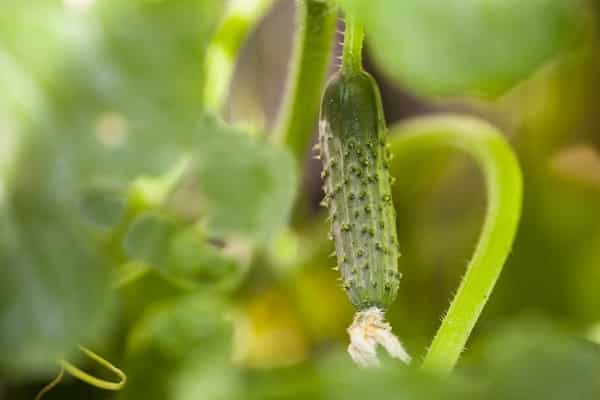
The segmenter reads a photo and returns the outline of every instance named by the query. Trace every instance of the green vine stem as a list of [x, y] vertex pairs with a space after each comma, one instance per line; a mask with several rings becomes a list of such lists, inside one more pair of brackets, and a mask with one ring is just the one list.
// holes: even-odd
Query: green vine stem
[[229, 90], [238, 53], [242, 45], [252, 30], [271, 6], [274, 0], [229, 0], [225, 13], [206, 51], [205, 62], [205, 83], [203, 96], [205, 109], [218, 113], [223, 106]]
[[344, 41], [342, 59], [342, 67], [343, 71], [349, 74], [355, 73], [363, 71], [362, 60], [362, 51], [364, 35], [364, 30], [362, 25], [356, 21], [354, 17], [350, 15], [345, 15], [345, 22]]
[[520, 216], [522, 195], [522, 179], [520, 169], [516, 158], [498, 130], [487, 123], [473, 118], [459, 116], [447, 115], [419, 118], [399, 125], [391, 129], [391, 136], [389, 140], [391, 152], [397, 157], [391, 168], [399, 168], [398, 161], [408, 154], [421, 152], [430, 148], [449, 147], [464, 151], [473, 157], [482, 168], [487, 188], [488, 205], [483, 228], [475, 251], [456, 294], [426, 355], [422, 367], [425, 370], [447, 375], [453, 369], [492, 291], [510, 251], [517, 228]]
[[300, 170], [303, 161], [312, 136], [319, 109], [322, 89], [325, 81], [330, 60], [330, 55], [333, 47], [336, 22], [337, 9], [331, 0], [296, 0], [296, 34], [286, 92], [274, 131], [273, 139], [285, 145], [292, 153]]

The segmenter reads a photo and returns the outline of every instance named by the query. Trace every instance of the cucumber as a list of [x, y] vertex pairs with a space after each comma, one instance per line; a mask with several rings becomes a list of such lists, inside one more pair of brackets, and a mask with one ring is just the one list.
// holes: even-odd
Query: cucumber
[[319, 127], [319, 144], [323, 166], [322, 174], [324, 197], [322, 204], [328, 208], [338, 268], [341, 273], [343, 286], [354, 306], [360, 311], [373, 307], [385, 311], [396, 298], [401, 275], [398, 270], [399, 252], [395, 220], [396, 216], [392, 201], [391, 189], [392, 179], [389, 172], [389, 153], [386, 147], [385, 137], [386, 129], [379, 90], [373, 77], [363, 70], [348, 72], [343, 68], [328, 81], [322, 100]]

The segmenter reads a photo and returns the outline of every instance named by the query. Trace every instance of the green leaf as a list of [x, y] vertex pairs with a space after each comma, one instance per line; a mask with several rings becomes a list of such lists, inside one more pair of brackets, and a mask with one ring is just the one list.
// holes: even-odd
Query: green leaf
[[134, 219], [128, 229], [123, 240], [123, 247], [126, 255], [133, 259], [141, 261], [151, 265], [158, 266], [163, 265], [166, 255], [165, 249], [168, 248], [170, 242], [177, 229], [177, 224], [175, 220], [164, 215], [153, 212], [145, 212]]
[[256, 139], [236, 129], [229, 127], [209, 117], [204, 119], [200, 127], [201, 142], [195, 150], [194, 157], [196, 164], [194, 173], [197, 177], [200, 192], [207, 211], [207, 231], [210, 236], [238, 235], [259, 243], [268, 241], [287, 223], [295, 193], [297, 182], [294, 163], [290, 154], [286, 151]]
[[[9, 14], [2, 16], [10, 27], [0, 31], [0, 50], [4, 49], [14, 60], [10, 76], [20, 73], [20, 81], [29, 83], [35, 89], [26, 110], [35, 123], [28, 129], [51, 137], [64, 155], [64, 160], [75, 183], [87, 186], [87, 182], [105, 181], [124, 187], [141, 176], [157, 177], [169, 172], [184, 159], [189, 158], [195, 169], [200, 198], [189, 198], [188, 204], [198, 205], [206, 219], [209, 236], [240, 236], [250, 243], [264, 243], [287, 222], [296, 183], [294, 168], [287, 153], [208, 117], [199, 122], [201, 98], [203, 53], [222, 3], [212, 0], [188, 0], [180, 2], [116, 1], [98, 2], [83, 12], [71, 12], [52, 2], [42, 2], [41, 10], [16, 1]], [[18, 45], [29, 31], [28, 14], [34, 16], [43, 35], [23, 48]], [[34, 50], [39, 47], [47, 50], [43, 55], [54, 62], [43, 64]], [[101, 211], [97, 203], [93, 212], [118, 212], [117, 208]], [[51, 13], [53, 20], [44, 20], [45, 13]]]
[[126, 255], [132, 259], [143, 263], [154, 268], [164, 277], [185, 288], [194, 289], [202, 285], [212, 285], [219, 283], [228, 286], [236, 283], [241, 271], [237, 262], [224, 254], [217, 246], [209, 243], [205, 235], [196, 227], [187, 227], [173, 218], [155, 211], [149, 211], [141, 214], [135, 218], [129, 226], [123, 240], [123, 247]]
[[342, 0], [348, 10], [364, 21], [367, 37], [376, 60], [385, 72], [400, 84], [419, 94], [437, 96], [473, 95], [483, 97], [495, 97], [527, 77], [562, 50], [573, 44], [582, 25], [582, 2], [578, 0], [451, 0], [442, 2], [435, 0], [380, 0], [376, 1], [356, 0]]
[[127, 199], [125, 193], [117, 187], [110, 185], [98, 184], [89, 186], [82, 194], [80, 205], [80, 210], [85, 220], [93, 226], [99, 229], [109, 229], [113, 228], [124, 218], [127, 208]]
[[2, 267], [0, 286], [0, 369], [7, 368], [14, 374], [37, 374], [48, 370], [54, 366], [57, 359], [76, 349], [77, 344], [93, 340], [100, 332], [101, 323], [106, 319], [107, 306], [110, 302], [107, 277], [103, 271], [104, 263], [87, 240], [81, 237], [80, 233], [65, 216], [49, 215], [18, 217], [11, 221], [4, 210], [2, 217], [2, 231], [0, 235], [0, 263]]
[[121, 395], [122, 399], [193, 399], [197, 398], [210, 399], [222, 399], [231, 398], [236, 389], [235, 382], [235, 373], [229, 360], [232, 336], [231, 326], [224, 318], [226, 307], [220, 300], [200, 295], [194, 295], [181, 298], [149, 310], [145, 315], [132, 329], [128, 340], [126, 366], [130, 379]]
[[158, 175], [172, 167], [196, 142], [195, 132], [191, 128], [196, 121], [200, 109], [204, 51], [223, 4], [215, 0], [185, 0], [174, 3], [135, 0], [124, 2], [113, 0], [98, 2], [80, 10], [72, 10], [67, 3], [41, 0], [34, 3], [6, 0], [0, 20], [0, 86], [14, 105], [9, 108], [40, 124], [29, 128], [51, 133], [61, 145], [83, 182], [105, 177], [125, 184], [141, 174]]
[[216, 246], [209, 243], [200, 234], [197, 229], [188, 229], [178, 232], [172, 239], [169, 247], [168, 258], [169, 272], [177, 276], [181, 276], [199, 282], [207, 281], [212, 282], [219, 280], [238, 271], [239, 267], [235, 261], [225, 256]]
[[550, 323], [539, 318], [520, 318], [509, 325], [496, 330], [481, 346], [481, 360], [473, 369], [478, 374], [483, 373], [489, 387], [486, 399], [538, 399], [567, 400], [576, 398], [585, 399], [592, 399], [600, 397], [600, 386], [597, 377], [600, 373], [600, 346], [575, 337], [565, 335]]
[[109, 289], [108, 268], [111, 262], [98, 253], [91, 238], [87, 237], [79, 222], [75, 192], [59, 153], [52, 151], [53, 146], [39, 138], [35, 145], [25, 146], [18, 154], [14, 168], [25, 173], [6, 178], [7, 189], [0, 203], [0, 323], [0, 368], [16, 375], [36, 375], [55, 367], [57, 359], [76, 349], [78, 343], [89, 344], [105, 332], [103, 328], [109, 317], [109, 306], [112, 302]]

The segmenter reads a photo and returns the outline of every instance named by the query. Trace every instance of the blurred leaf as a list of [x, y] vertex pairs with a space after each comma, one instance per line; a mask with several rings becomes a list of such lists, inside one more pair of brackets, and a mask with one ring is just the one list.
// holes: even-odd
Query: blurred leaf
[[188, 166], [189, 160], [185, 156], [164, 174], [156, 177], [151, 177], [143, 175], [135, 179], [132, 183], [129, 192], [129, 202], [132, 208], [136, 210], [141, 210], [160, 207], [164, 205], [172, 194], [175, 189], [180, 185]]
[[[162, 176], [188, 156], [193, 158], [208, 219], [207, 231], [213, 236], [240, 235], [254, 242], [264, 242], [287, 221], [296, 183], [292, 164], [287, 153], [206, 117], [199, 124], [203, 53], [222, 3], [211, 0], [187, 0], [182, 2], [113, 1], [99, 2], [81, 12], [66, 11], [53, 2], [42, 2], [41, 9], [18, 3], [5, 17], [11, 26], [0, 38], [8, 54], [13, 54], [21, 74], [51, 106], [51, 123], [37, 126], [55, 138], [79, 183], [100, 179], [123, 185], [141, 176]], [[40, 61], [32, 48], [19, 46], [30, 20], [24, 16], [35, 16], [44, 35], [27, 44], [47, 49], [43, 56], [55, 61], [39, 70]], [[49, 13], [54, 18], [44, 19]], [[38, 109], [29, 107], [32, 113]]]
[[197, 227], [188, 227], [163, 213], [150, 211], [141, 214], [132, 221], [123, 239], [123, 247], [126, 255], [137, 262], [142, 262], [156, 269], [161, 275], [186, 288], [193, 289], [199, 285], [220, 283], [220, 286], [232, 284], [239, 279], [240, 268], [237, 262], [224, 254], [223, 250], [211, 244]]
[[225, 305], [217, 299], [195, 294], [164, 304], [148, 311], [132, 330], [128, 342], [128, 351], [126, 369], [130, 375], [130, 379], [120, 397], [126, 399], [214, 399], [229, 399], [236, 390], [235, 383], [235, 374], [230, 365], [231, 326], [224, 320]]
[[238, 271], [239, 267], [235, 261], [227, 256], [214, 245], [207, 242], [199, 233], [196, 228], [179, 231], [172, 239], [170, 243], [167, 263], [172, 273], [177, 276], [182, 276], [198, 282], [206, 281], [211, 282], [221, 279]]
[[[213, 0], [188, 0], [179, 2], [103, 1], [83, 10], [66, 9], [60, 1], [23, 2], [6, 0], [0, 14], [0, 99], [8, 123], [20, 129], [9, 136], [10, 157], [2, 162], [2, 188], [7, 201], [2, 203], [0, 254], [3, 276], [0, 286], [0, 365], [13, 373], [33, 373], [49, 367], [75, 345], [102, 333], [100, 322], [106, 319], [106, 306], [111, 303], [108, 288], [112, 260], [87, 238], [80, 218], [104, 227], [113, 227], [122, 215], [122, 200], [118, 194], [86, 191], [90, 182], [106, 182], [109, 187], [124, 187], [140, 176], [162, 176], [190, 154], [200, 161], [198, 170], [211, 232], [244, 235], [249, 240], [264, 240], [286, 221], [295, 185], [292, 167], [285, 152], [269, 147], [221, 125], [197, 124], [201, 101], [203, 51], [222, 4]], [[189, 264], [179, 245], [172, 260], [178, 270], [200, 268], [203, 277], [208, 267], [216, 269], [214, 253], [200, 263]], [[234, 200], [225, 198], [232, 184], [246, 192]], [[145, 292], [138, 304], [146, 304], [157, 294]], [[157, 256], [148, 246], [140, 256], [149, 259]], [[230, 156], [220, 161], [213, 153], [220, 151]], [[231, 269], [231, 262], [219, 260], [224, 269]]]
[[78, 343], [88, 343], [104, 332], [103, 327], [111, 301], [106, 268], [110, 262], [98, 252], [79, 224], [75, 190], [60, 156], [44, 138], [37, 137], [35, 144], [24, 146], [18, 154], [14, 170], [25, 171], [17, 175], [10, 175], [6, 180], [7, 193], [0, 207], [0, 265], [2, 269], [0, 284], [0, 369], [8, 369], [11, 374], [38, 374], [55, 366], [56, 359], [75, 349]]
[[583, 24], [582, 1], [575, 0], [452, 0], [441, 3], [436, 0], [380, 0], [376, 1], [344, 0], [347, 9], [364, 20], [367, 36], [376, 59], [386, 73], [402, 85], [420, 94], [438, 96], [473, 95], [484, 97], [495, 97], [530, 75], [545, 62], [573, 43]]
[[[186, 291], [182, 292], [181, 288], [166, 280], [162, 274], [154, 268], [134, 261], [119, 266], [119, 278], [124, 277], [125, 281], [124, 284], [120, 289], [123, 301], [122, 308], [123, 315], [130, 325], [139, 319], [140, 315], [152, 308], [168, 302], [172, 302], [186, 294]], [[128, 280], [127, 276], [128, 272], [134, 275]]]
[[155, 212], [147, 212], [140, 215], [134, 219], [128, 229], [123, 240], [123, 245], [126, 255], [133, 259], [140, 261], [159, 267], [164, 264], [166, 253], [169, 243], [177, 228], [176, 222], [171, 218]]
[[317, 362], [308, 362], [281, 368], [259, 369], [250, 369], [245, 371], [244, 376], [244, 386], [245, 400], [272, 400], [276, 399], [297, 400], [312, 399], [317, 400], [330, 398], [328, 393], [324, 390], [323, 373], [319, 370]]
[[118, 267], [113, 274], [113, 284], [115, 288], [120, 289], [124, 288], [137, 281], [145, 277], [150, 270], [150, 267], [143, 263], [135, 261], [131, 261], [123, 264]]
[[308, 350], [308, 342], [297, 312], [286, 293], [276, 289], [272, 288], [266, 290], [258, 291], [250, 298], [245, 301], [236, 314], [235, 322], [236, 332], [235, 338], [234, 357], [237, 362], [246, 366], [262, 368], [271, 368], [277, 366], [296, 364], [306, 358]]
[[[133, 182], [134, 198], [129, 200], [137, 204], [151, 204], [153, 201], [138, 201], [141, 192], [159, 191], [167, 209], [173, 207], [173, 212], [178, 213], [171, 201], [174, 194], [178, 197], [176, 202], [186, 204], [193, 203], [198, 205], [199, 212], [205, 220], [205, 226], [208, 236], [217, 238], [240, 237], [254, 244], [263, 244], [274, 237], [287, 223], [296, 189], [296, 176], [293, 161], [289, 153], [227, 125], [210, 114], [205, 114], [200, 120], [189, 128], [195, 138], [185, 157], [160, 178], [139, 178]], [[157, 196], [143, 195], [150, 198]]]
[[230, 361], [227, 357], [215, 356], [212, 351], [208, 351], [200, 357], [191, 358], [173, 378], [169, 386], [172, 392], [171, 398], [179, 400], [195, 400], [199, 399], [214, 400], [220, 400], [243, 399], [244, 395], [240, 388], [240, 383], [239, 372], [233, 368]]
[[213, 0], [187, 0], [178, 2], [116, 1], [90, 2], [88, 7], [74, 9], [67, 3], [45, 0], [33, 2], [8, 1], [0, 18], [0, 76], [18, 77], [1, 97], [18, 90], [17, 109], [29, 113], [28, 118], [36, 120], [48, 117], [50, 123], [35, 127], [52, 133], [77, 170], [82, 181], [103, 176], [124, 184], [141, 174], [158, 175], [166, 171], [197, 143], [192, 125], [200, 111], [201, 98], [203, 53], [222, 6], [221, 2]]
[[594, 344], [563, 335], [541, 320], [519, 320], [515, 324], [500, 328], [484, 341], [478, 349], [479, 358], [461, 362], [461, 368], [449, 377], [438, 377], [424, 374], [417, 368], [409, 368], [384, 356], [381, 368], [371, 369], [360, 368], [353, 364], [344, 349], [335, 348], [321, 353], [311, 361], [293, 367], [262, 371], [250, 371], [246, 376], [246, 399], [363, 399], [367, 398], [415, 400], [436, 399], [544, 399], [551, 400], [574, 399], [594, 399], [598, 397], [600, 386], [597, 378], [600, 366], [600, 347]]
[[566, 336], [558, 331], [550, 324], [540, 319], [526, 319], [522, 318], [494, 333], [482, 346], [480, 363], [475, 368], [477, 375], [482, 375], [488, 386], [488, 399], [544, 399], [549, 400], [592, 399], [600, 397], [600, 383], [598, 379], [600, 372], [600, 347], [584, 340]]
[[419, 370], [399, 363], [386, 356], [382, 357], [382, 367], [377, 369], [369, 368], [360, 368], [351, 361], [346, 352], [341, 352], [322, 360], [319, 366], [329, 393], [328, 399], [362, 399], [366, 398], [415, 400], [426, 399], [480, 399], [481, 390], [479, 385], [463, 380], [460, 376], [442, 377], [432, 376], [423, 373]]
[[446, 400], [457, 399], [481, 399], [480, 385], [472, 384], [458, 377], [442, 378], [427, 375], [386, 358], [383, 360], [381, 368], [360, 368], [351, 361], [345, 349], [337, 347], [321, 353], [310, 362], [303, 363], [293, 367], [262, 371], [249, 371], [245, 377], [247, 387], [245, 399], [306, 399], [349, 400], [371, 398], [385, 400], [389, 399], [416, 400], [442, 399]]
[[85, 220], [93, 226], [102, 229], [108, 229], [113, 228], [124, 218], [127, 207], [127, 199], [123, 191], [118, 188], [107, 185], [98, 184], [90, 186], [84, 190], [81, 196], [80, 210]]
[[226, 235], [239, 235], [250, 238], [254, 242], [263, 242], [269, 240], [287, 223], [295, 193], [297, 182], [293, 160], [288, 152], [277, 148], [212, 119], [205, 118], [200, 129], [201, 140], [194, 153], [196, 164], [194, 173], [198, 175], [200, 191], [208, 211], [207, 220], [207, 230], [209, 235], [219, 237]]
[[150, 349], [154, 349], [166, 357], [175, 359], [186, 356], [193, 349], [209, 349], [211, 344], [225, 344], [227, 349], [231, 336], [231, 325], [223, 318], [227, 307], [223, 300], [201, 294], [196, 294], [182, 297], [152, 308], [140, 319], [132, 329], [127, 344], [129, 353], [133, 354]]

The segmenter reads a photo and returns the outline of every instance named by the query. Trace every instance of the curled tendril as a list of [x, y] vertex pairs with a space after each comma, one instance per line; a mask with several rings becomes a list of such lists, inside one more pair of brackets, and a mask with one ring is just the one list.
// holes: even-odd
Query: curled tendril
[[74, 377], [90, 385], [101, 389], [114, 391], [119, 390], [125, 385], [127, 378], [125, 373], [105, 359], [88, 349], [79, 345], [79, 349], [87, 356], [112, 372], [120, 379], [115, 382], [109, 381], [95, 377], [83, 371], [66, 360], [62, 359], [58, 360], [60, 371], [58, 375], [37, 394], [35, 400], [40, 400], [46, 393], [59, 384], [64, 375], [65, 371]]

